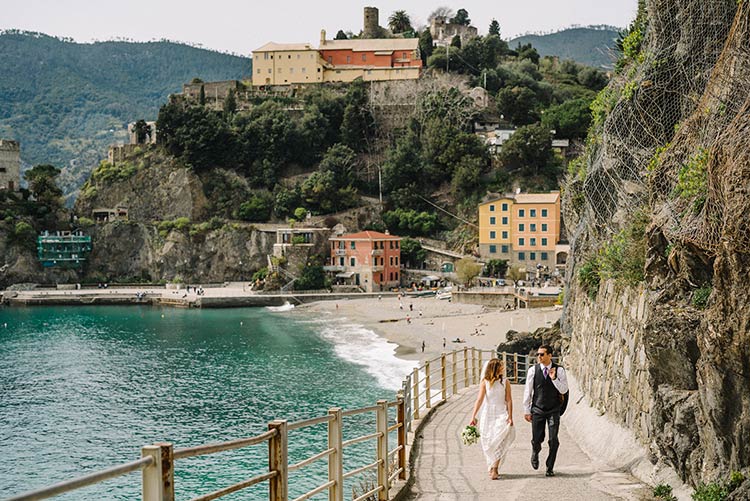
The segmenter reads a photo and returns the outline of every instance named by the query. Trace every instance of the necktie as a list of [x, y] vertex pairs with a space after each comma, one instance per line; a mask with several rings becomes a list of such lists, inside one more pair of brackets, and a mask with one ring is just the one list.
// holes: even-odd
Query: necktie
[[545, 366], [543, 370], [543, 371], [545, 379], [548, 377], [548, 370]]

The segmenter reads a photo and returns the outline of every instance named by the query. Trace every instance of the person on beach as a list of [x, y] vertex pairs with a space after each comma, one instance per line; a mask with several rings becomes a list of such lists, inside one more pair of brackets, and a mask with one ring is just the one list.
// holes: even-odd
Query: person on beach
[[424, 353], [426, 344], [425, 345], [425, 341], [423, 340], [421, 345], [421, 349], [422, 353]]
[[545, 436], [545, 426], [549, 431], [549, 452], [546, 462], [546, 476], [550, 477], [555, 476], [554, 467], [559, 446], [558, 434], [563, 400], [561, 396], [568, 392], [568, 383], [564, 368], [556, 365], [552, 360], [553, 350], [549, 345], [542, 345], [537, 350], [536, 356], [538, 363], [530, 367], [527, 372], [523, 403], [525, 421], [532, 423], [532, 447], [531, 464], [533, 469], [539, 469], [539, 455]]
[[478, 428], [482, 449], [488, 466], [490, 479], [494, 480], [499, 478], [498, 468], [507, 453], [515, 438], [515, 431], [512, 415], [512, 396], [509, 382], [505, 375], [505, 367], [501, 359], [493, 358], [487, 364], [484, 369], [479, 391], [472, 414], [470, 425], [476, 426], [478, 414]]

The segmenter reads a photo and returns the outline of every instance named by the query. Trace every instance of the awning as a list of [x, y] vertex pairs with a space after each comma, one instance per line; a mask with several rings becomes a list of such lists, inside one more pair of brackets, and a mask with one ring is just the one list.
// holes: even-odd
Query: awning
[[426, 282], [439, 281], [440, 279], [440, 277], [432, 275], [428, 275], [430, 276], [426, 276], [421, 279], [422, 282]]
[[351, 278], [354, 274], [354, 272], [344, 272], [336, 274], [336, 278]]

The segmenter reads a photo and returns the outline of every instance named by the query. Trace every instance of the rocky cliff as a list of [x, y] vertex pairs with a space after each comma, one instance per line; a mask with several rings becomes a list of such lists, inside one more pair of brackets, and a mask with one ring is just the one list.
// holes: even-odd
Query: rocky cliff
[[646, 0], [624, 45], [625, 53], [619, 73], [594, 103], [595, 123], [581, 167], [565, 183], [564, 211], [572, 242], [563, 330], [570, 339], [567, 365], [576, 373], [592, 404], [632, 431], [652, 452], [652, 461], [668, 463], [691, 485], [715, 480], [750, 465], [750, 331], [750, 295], [746, 284], [750, 271], [750, 228], [747, 222], [750, 182], [750, 11], [747, 1]]

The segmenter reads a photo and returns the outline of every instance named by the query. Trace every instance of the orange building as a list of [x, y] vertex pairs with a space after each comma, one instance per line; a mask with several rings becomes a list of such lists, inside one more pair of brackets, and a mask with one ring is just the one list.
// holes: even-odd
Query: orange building
[[344, 235], [330, 238], [330, 265], [325, 268], [330, 271], [336, 272], [335, 279], [341, 284], [358, 286], [367, 292], [376, 292], [398, 286], [400, 282], [400, 237], [374, 231], [365, 231], [357, 233]]

